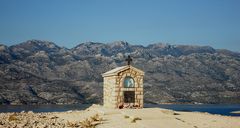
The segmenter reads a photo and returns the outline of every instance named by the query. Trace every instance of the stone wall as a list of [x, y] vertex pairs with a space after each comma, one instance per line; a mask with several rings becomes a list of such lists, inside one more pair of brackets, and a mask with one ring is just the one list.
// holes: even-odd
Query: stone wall
[[114, 108], [116, 108], [116, 105], [115, 104], [117, 103], [115, 90], [116, 84], [116, 77], [114, 76], [110, 76], [112, 77], [104, 77], [104, 83], [103, 81], [104, 86], [104, 90], [103, 93], [104, 93], [103, 95], [104, 99], [103, 103], [105, 107]]

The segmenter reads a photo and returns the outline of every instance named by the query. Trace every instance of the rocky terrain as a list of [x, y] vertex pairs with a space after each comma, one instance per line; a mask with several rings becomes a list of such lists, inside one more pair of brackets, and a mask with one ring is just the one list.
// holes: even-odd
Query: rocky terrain
[[144, 81], [144, 99], [146, 103], [240, 103], [240, 53], [224, 50], [215, 49], [209, 46], [172, 45], [159, 43], [146, 46], [136, 45], [132, 45], [126, 42], [120, 41], [106, 44], [102, 43], [90, 42], [80, 44], [73, 48], [69, 49], [58, 46], [52, 42], [36, 40], [30, 40], [19, 44], [11, 46], [0, 45], [0, 104], [63, 104], [86, 103], [102, 103], [102, 78], [101, 74], [109, 70], [126, 64], [125, 59], [127, 55], [131, 55], [133, 59], [132, 65], [140, 69], [144, 70], [145, 74]]
[[92, 107], [92, 110], [94, 106], [91, 106], [91, 107], [83, 111], [79, 111], [73, 110], [75, 111], [59, 112], [47, 112], [35, 113], [31, 111], [26, 112], [24, 111], [16, 113], [0, 113], [0, 127], [3, 128], [73, 128], [77, 127], [80, 128], [94, 128], [98, 125], [103, 123], [103, 118], [95, 111], [91, 110]]

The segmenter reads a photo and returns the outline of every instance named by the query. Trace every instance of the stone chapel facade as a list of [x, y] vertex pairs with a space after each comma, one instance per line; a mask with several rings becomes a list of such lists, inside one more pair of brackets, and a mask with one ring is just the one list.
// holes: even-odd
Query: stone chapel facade
[[103, 93], [104, 102], [103, 100], [104, 107], [113, 108], [120, 108], [118, 109], [125, 108], [143, 108], [143, 80], [144, 72], [134, 67], [129, 64], [129, 65], [118, 67], [114, 69], [102, 74], [104, 80], [103, 85], [103, 89], [104, 95]]

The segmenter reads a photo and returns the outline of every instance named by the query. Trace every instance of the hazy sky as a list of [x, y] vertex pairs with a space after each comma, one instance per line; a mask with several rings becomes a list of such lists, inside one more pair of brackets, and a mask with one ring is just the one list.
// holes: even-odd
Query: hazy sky
[[126, 41], [132, 44], [138, 44], [147, 45], [151, 43], [161, 42], [173, 44], [209, 45], [215, 48], [223, 48], [235, 51], [240, 51], [240, 0], [0, 0], [0, 42], [8, 46], [14, 44], [20, 43], [30, 39], [35, 39], [52, 41], [60, 46], [64, 46], [70, 48], [80, 43], [88, 41], [104, 42], [105, 43], [121, 40]]

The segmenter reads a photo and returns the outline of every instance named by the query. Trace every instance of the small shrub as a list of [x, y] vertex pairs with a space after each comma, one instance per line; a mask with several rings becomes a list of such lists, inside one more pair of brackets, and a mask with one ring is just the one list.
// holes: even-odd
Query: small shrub
[[8, 119], [10, 121], [8, 122], [20, 120], [17, 118], [17, 114], [13, 113], [15, 114], [10, 115]]
[[134, 123], [138, 120], [142, 120], [142, 119], [138, 117], [134, 117], [131, 121], [131, 123]]
[[68, 120], [67, 125], [69, 127], [79, 127], [80, 125], [75, 122], [69, 122]]
[[48, 118], [44, 115], [38, 117], [42, 118]]
[[174, 112], [173, 115], [181, 115], [178, 113]]
[[88, 118], [80, 122], [82, 128], [95, 128], [96, 126], [97, 125], [102, 123], [103, 122], [100, 122], [104, 120], [97, 114], [91, 117], [90, 118], [89, 120]]
[[83, 128], [95, 128], [95, 125], [91, 124], [94, 122], [88, 119], [86, 119], [80, 122], [80, 123]]
[[92, 121], [102, 121], [103, 119], [97, 114], [95, 115], [91, 117], [90, 117]]
[[60, 117], [54, 116], [49, 119], [56, 119]]

